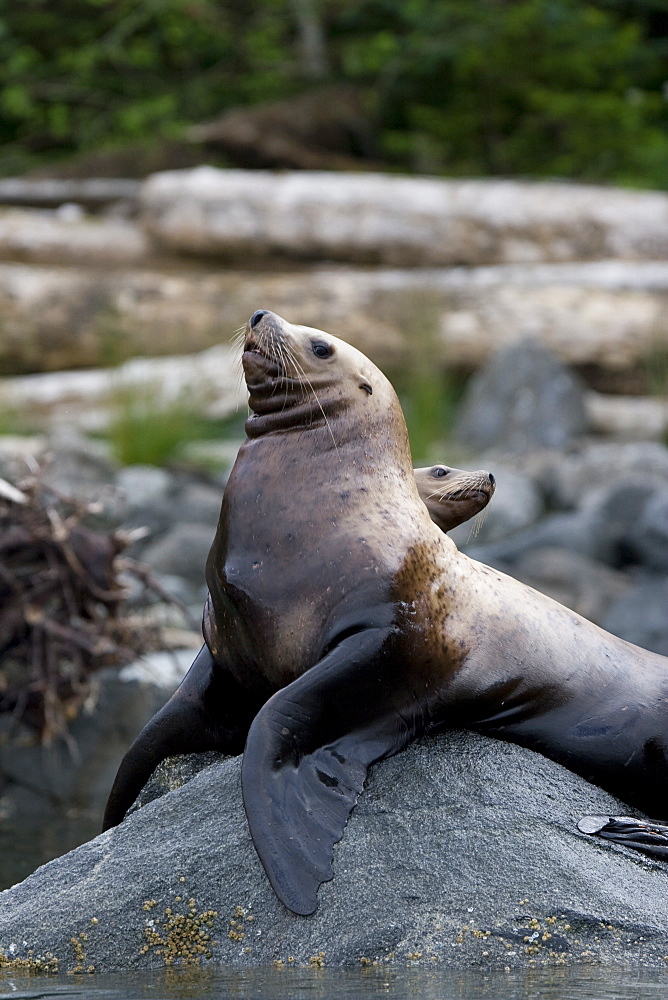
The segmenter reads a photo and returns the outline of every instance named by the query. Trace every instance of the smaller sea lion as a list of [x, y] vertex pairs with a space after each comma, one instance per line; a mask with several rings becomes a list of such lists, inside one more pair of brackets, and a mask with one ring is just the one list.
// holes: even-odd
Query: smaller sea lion
[[419, 493], [429, 512], [431, 518], [444, 533], [475, 516], [486, 507], [495, 491], [495, 478], [491, 473], [483, 470], [467, 471], [438, 464], [434, 466], [414, 469], [414, 473]]

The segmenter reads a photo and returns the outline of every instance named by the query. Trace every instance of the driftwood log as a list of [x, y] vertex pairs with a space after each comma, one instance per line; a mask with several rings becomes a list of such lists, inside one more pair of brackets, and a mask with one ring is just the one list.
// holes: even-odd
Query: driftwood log
[[99, 510], [95, 505], [64, 496], [45, 485], [40, 471], [16, 485], [0, 479], [0, 713], [10, 713], [35, 730], [45, 742], [57, 736], [67, 736], [67, 723], [77, 715], [90, 691], [90, 677], [101, 667], [126, 664], [143, 652], [161, 647], [159, 629], [128, 610], [124, 602], [127, 595], [120, 574], [140, 580], [143, 595], [169, 601], [145, 566], [119, 556], [133, 538], [122, 531], [99, 531], [85, 523]]

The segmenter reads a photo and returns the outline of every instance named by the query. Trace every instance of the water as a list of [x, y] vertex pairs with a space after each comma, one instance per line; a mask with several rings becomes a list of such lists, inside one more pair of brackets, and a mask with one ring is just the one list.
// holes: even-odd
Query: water
[[231, 998], [278, 998], [282, 1000], [368, 1000], [379, 997], [400, 1000], [539, 1000], [664, 1000], [668, 986], [668, 970], [630, 970], [599, 966], [590, 968], [568, 967], [505, 973], [474, 970], [458, 972], [418, 969], [271, 969], [249, 970], [215, 968], [175, 970], [146, 973], [122, 973], [87, 976], [22, 977], [0, 973], [0, 998], [22, 998], [26, 1000], [57, 997], [63, 1000], [84, 997], [94, 1000], [225, 1000]]
[[75, 818], [60, 816], [47, 818], [40, 823], [25, 824], [14, 824], [9, 821], [0, 821], [0, 891], [24, 879], [38, 867], [70, 850], [100, 833], [101, 821], [99, 816], [79, 816]]

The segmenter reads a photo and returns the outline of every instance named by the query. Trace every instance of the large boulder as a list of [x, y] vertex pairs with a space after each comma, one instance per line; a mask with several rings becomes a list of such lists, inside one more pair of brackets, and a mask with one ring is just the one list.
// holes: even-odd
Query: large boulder
[[197, 961], [238, 966], [397, 963], [423, 962], [429, 967], [501, 967], [570, 962], [596, 962], [664, 967], [668, 943], [668, 870], [659, 863], [627, 849], [590, 839], [577, 831], [576, 822], [584, 813], [624, 813], [627, 808], [604, 792], [532, 751], [473, 734], [453, 733], [415, 743], [403, 753], [375, 767], [334, 855], [335, 878], [320, 889], [318, 911], [309, 918], [295, 916], [276, 899], [253, 848], [242, 808], [239, 758], [225, 758], [203, 770], [184, 786], [145, 805], [116, 828], [42, 868], [24, 882], [0, 894], [0, 949], [9, 963], [57, 964], [60, 971], [142, 968]]

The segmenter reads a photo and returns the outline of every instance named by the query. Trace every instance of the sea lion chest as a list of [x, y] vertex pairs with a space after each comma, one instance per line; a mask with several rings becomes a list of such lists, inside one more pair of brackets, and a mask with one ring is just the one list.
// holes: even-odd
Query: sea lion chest
[[214, 657], [231, 664], [248, 685], [249, 677], [273, 690], [284, 686], [317, 662], [343, 629], [365, 623], [365, 615], [395, 599], [393, 585], [415, 533], [415, 519], [422, 517], [422, 504], [408, 489], [385, 490], [377, 470], [364, 470], [352, 459], [345, 464], [339, 456], [292, 463], [285, 454], [278, 468], [271, 460], [271, 451], [253, 442], [241, 450], [225, 492], [217, 531], [206, 568], [211, 603], [205, 615], [205, 635]]

